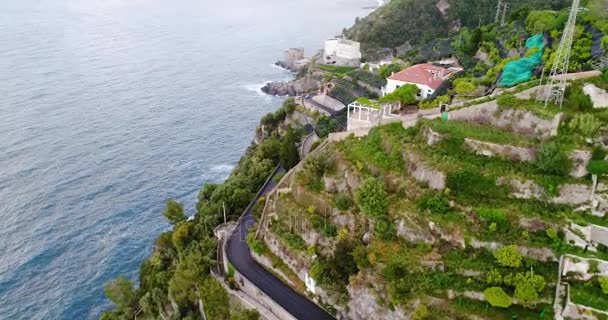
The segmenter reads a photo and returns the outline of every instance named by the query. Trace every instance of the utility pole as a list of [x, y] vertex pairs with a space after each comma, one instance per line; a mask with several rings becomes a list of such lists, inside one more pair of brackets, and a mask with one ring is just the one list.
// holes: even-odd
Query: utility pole
[[222, 202], [223, 212], [224, 224], [228, 223], [227, 222], [226, 215], [225, 202]]
[[[575, 29], [577, 16], [580, 0], [573, 0], [573, 2], [568, 21], [564, 29], [563, 33], [549, 77], [547, 86], [545, 88], [544, 93], [545, 107], [547, 107], [550, 102], [554, 102], [562, 108], [566, 83], [565, 76], [568, 72], [569, 66], [569, 62]], [[559, 76], [559, 79], [555, 79]]]

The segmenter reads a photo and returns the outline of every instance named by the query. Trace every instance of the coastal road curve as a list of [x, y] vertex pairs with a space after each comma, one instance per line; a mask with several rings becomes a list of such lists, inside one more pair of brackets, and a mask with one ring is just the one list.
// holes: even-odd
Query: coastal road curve
[[[300, 320], [326, 320], [334, 319], [331, 315], [284, 283], [252, 259], [251, 253], [246, 240], [249, 229], [253, 225], [255, 221], [251, 211], [251, 206], [249, 206], [233, 233], [228, 240], [226, 247], [228, 260], [239, 272], [272, 299], [280, 305], [292, 315]], [[273, 189], [276, 184], [273, 180], [274, 175], [264, 187], [253, 203]], [[285, 170], [278, 170], [275, 175], [281, 172]]]

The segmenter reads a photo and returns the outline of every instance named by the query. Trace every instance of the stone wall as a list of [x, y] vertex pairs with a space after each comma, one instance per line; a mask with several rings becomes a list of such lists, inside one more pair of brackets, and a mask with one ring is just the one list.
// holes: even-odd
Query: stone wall
[[526, 148], [487, 142], [466, 138], [464, 145], [479, 155], [488, 156], [496, 156], [514, 161], [535, 162], [536, 160], [536, 150], [533, 148]]
[[426, 166], [420, 159], [417, 155], [409, 152], [403, 156], [406, 159], [407, 169], [410, 175], [418, 181], [422, 183], [426, 183], [431, 189], [440, 190], [445, 189], [446, 179], [446, 174], [440, 171], [434, 170]]
[[525, 135], [536, 136], [542, 139], [547, 139], [553, 136], [557, 135], [557, 131], [563, 115], [560, 113], [552, 119], [544, 119], [529, 111], [510, 109], [500, 111], [496, 101], [492, 101], [449, 112], [449, 116], [450, 120], [469, 122], [491, 125], [503, 129], [507, 129], [516, 133]]

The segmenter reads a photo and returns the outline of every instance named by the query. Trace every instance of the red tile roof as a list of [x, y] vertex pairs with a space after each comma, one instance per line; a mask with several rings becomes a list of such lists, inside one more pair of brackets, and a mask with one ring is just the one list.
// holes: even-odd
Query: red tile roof
[[438, 89], [445, 80], [448, 79], [455, 70], [451, 68], [445, 68], [429, 64], [417, 64], [388, 77], [388, 79], [393, 80], [417, 84], [426, 85], [434, 90]]

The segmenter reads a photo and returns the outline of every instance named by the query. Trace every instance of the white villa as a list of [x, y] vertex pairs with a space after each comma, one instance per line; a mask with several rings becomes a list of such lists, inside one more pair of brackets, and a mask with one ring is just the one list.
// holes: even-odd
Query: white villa
[[362, 56], [360, 49], [360, 43], [355, 41], [349, 40], [342, 38], [332, 38], [325, 41], [324, 55], [323, 59], [325, 64], [345, 65], [352, 66], [359, 66]]
[[454, 67], [445, 68], [441, 66], [437, 66], [432, 64], [418, 64], [394, 74], [387, 78], [387, 85], [381, 89], [384, 96], [391, 93], [401, 86], [408, 84], [414, 84], [421, 90], [417, 97], [418, 100], [426, 99], [432, 96], [441, 86], [448, 79], [455, 73], [462, 70], [462, 69]]

